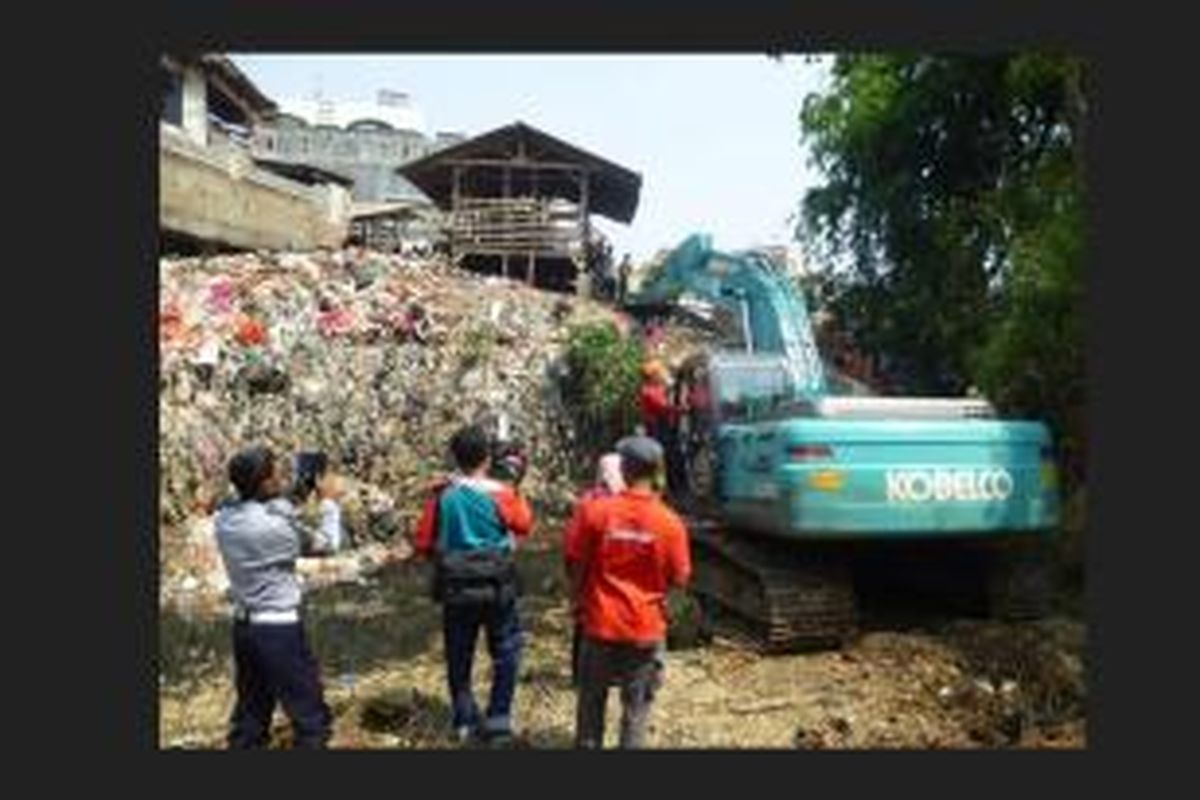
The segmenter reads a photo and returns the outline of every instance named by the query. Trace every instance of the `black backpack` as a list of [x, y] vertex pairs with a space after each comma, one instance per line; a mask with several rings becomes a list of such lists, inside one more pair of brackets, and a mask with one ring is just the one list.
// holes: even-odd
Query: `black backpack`
[[[450, 606], [509, 602], [521, 594], [521, 587], [513, 552], [510, 548], [496, 549], [484, 549], [446, 552], [435, 548], [431, 591], [432, 600]], [[433, 525], [436, 536], [438, 522], [437, 512], [441, 497], [448, 485], [437, 492]]]
[[507, 549], [482, 549], [480, 550], [440, 552], [435, 556], [432, 594], [435, 601], [448, 605], [468, 605], [492, 603], [502, 604], [513, 600], [521, 593], [513, 552]]

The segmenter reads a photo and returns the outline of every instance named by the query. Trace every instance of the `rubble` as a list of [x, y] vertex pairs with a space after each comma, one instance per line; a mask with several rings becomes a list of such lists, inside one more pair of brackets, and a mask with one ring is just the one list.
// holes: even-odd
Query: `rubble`
[[[651, 748], [970, 749], [1002, 747], [1079, 749], [1087, 745], [1083, 703], [1046, 704], [1037, 700], [1062, 695], [1064, 677], [1071, 692], [1081, 690], [1084, 626], [1081, 620], [1059, 617], [1031, 623], [1003, 623], [978, 618], [896, 630], [882, 629], [868, 607], [862, 636], [840, 651], [764, 656], [717, 639], [705, 646], [667, 647], [665, 680], [651, 716]], [[408, 563], [381, 571], [367, 588], [352, 583], [312, 595], [313, 640], [335, 716], [334, 748], [449, 747], [440, 615], [425, 593], [427, 574]], [[561, 561], [558, 552], [526, 550], [520, 559], [529, 592], [520, 600], [528, 631], [515, 700], [518, 740], [533, 748], [571, 747], [576, 699], [569, 678], [571, 618], [561, 583]], [[183, 646], [169, 648], [166, 673], [174, 677], [160, 691], [160, 742], [189, 741], [193, 747], [221, 747], [234, 697], [226, 628], [194, 623], [171, 629], [186, 645], [206, 630], [214, 643], [198, 656]], [[478, 687], [486, 685], [489, 661], [478, 657], [474, 667]], [[950, 703], [937, 698], [941, 687], [950, 687]], [[975, 682], [1000, 687], [989, 695]], [[204, 664], [204, 671], [171, 668]]]
[[530, 467], [522, 487], [543, 519], [565, 514], [576, 490], [568, 469], [571, 433], [550, 367], [559, 356], [569, 324], [607, 318], [629, 327], [609, 306], [541, 291], [509, 280], [455, 270], [442, 261], [349, 250], [340, 252], [243, 254], [160, 260], [160, 371], [159, 448], [163, 594], [220, 592], [209, 532], [195, 533], [226, 493], [225, 463], [239, 447], [264, 442], [283, 454], [322, 449], [349, 480], [343, 519], [353, 547], [392, 542], [415, 522], [423, 492], [433, 476], [447, 467], [445, 445], [453, 429], [465, 422], [503, 418], [530, 451]]

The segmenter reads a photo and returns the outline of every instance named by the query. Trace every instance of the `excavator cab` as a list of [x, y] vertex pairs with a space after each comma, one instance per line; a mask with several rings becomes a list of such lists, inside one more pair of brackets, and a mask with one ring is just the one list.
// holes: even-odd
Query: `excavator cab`
[[[814, 400], [797, 391], [784, 365], [785, 355], [774, 353], [709, 351], [690, 357], [677, 370], [677, 400], [685, 410], [681, 420], [681, 440], [687, 475], [689, 500], [697, 510], [714, 511], [737, 490], [744, 478], [735, 466], [757, 456], [758, 445], [746, 439], [745, 424], [770, 420], [812, 416], [817, 412]], [[726, 474], [721, 471], [721, 464], [734, 465]]]

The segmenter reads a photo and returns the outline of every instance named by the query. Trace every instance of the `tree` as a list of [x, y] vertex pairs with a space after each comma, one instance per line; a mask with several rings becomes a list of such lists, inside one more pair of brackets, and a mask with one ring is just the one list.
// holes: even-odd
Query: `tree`
[[1040, 54], [978, 56], [846, 55], [833, 59], [830, 88], [806, 97], [800, 117], [802, 138], [825, 182], [804, 196], [797, 233], [811, 256], [834, 266], [830, 310], [859, 347], [894, 365], [901, 385], [916, 393], [960, 393], [971, 383], [981, 388], [1004, 411], [1046, 419], [1054, 431], [1071, 477], [1083, 477], [1083, 368], [1082, 277], [1084, 208], [1083, 150], [1086, 116], [1086, 64], [1078, 58]]

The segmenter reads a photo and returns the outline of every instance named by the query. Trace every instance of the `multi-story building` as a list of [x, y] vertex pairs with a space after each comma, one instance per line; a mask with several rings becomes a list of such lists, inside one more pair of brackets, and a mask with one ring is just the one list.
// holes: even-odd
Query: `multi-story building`
[[397, 167], [465, 139], [464, 135], [453, 133], [426, 134], [424, 116], [406, 94], [381, 89], [374, 102], [340, 101], [317, 98], [305, 100], [281, 100], [279, 109], [257, 133], [255, 149], [264, 156], [285, 161], [304, 162], [354, 179], [353, 200], [358, 204], [372, 204], [427, 200], [424, 195], [396, 171]]
[[353, 179], [351, 238], [358, 243], [385, 250], [432, 246], [443, 238], [443, 218], [428, 197], [397, 172], [397, 168], [466, 139], [462, 134], [442, 132], [428, 135], [423, 114], [407, 94], [381, 89], [372, 102], [318, 98], [280, 101], [279, 107], [254, 134], [254, 150], [261, 158], [312, 165]]
[[251, 144], [265, 119], [276, 113], [276, 106], [225, 56], [218, 54], [184, 55], [170, 54], [162, 56], [159, 66], [162, 83], [159, 142], [159, 221], [162, 247], [169, 252], [212, 247], [230, 248], [307, 249], [340, 246], [347, 236], [351, 209], [350, 178], [312, 165], [256, 157]]

